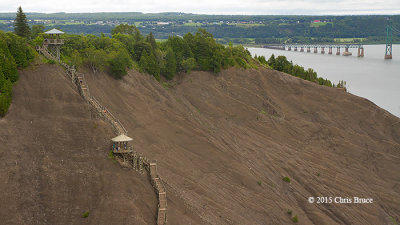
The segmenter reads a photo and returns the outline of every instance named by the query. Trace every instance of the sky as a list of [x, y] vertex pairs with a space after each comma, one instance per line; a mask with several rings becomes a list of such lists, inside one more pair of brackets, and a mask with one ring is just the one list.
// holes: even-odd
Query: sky
[[166, 12], [180, 12], [202, 14], [255, 15], [354, 15], [377, 14], [400, 14], [400, 0], [184, 0], [100, 0], [0, 0], [0, 12], [15, 12], [18, 6], [22, 6], [23, 12], [39, 12], [43, 13], [66, 12], [141, 12], [145, 13]]

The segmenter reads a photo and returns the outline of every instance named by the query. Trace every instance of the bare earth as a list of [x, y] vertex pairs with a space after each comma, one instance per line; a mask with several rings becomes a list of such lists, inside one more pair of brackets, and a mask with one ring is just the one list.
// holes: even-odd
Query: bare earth
[[[381, 109], [369, 101], [337, 89], [325, 87], [268, 69], [252, 70], [229, 69], [217, 75], [204, 72], [195, 72], [178, 79], [174, 87], [165, 88], [148, 75], [132, 71], [119, 82], [105, 74], [93, 74], [85, 72], [91, 93], [119, 119], [128, 130], [128, 135], [134, 139], [134, 147], [151, 159], [157, 159], [158, 171], [166, 185], [168, 200], [168, 224], [293, 224], [287, 210], [293, 210], [292, 216], [297, 215], [301, 224], [390, 224], [393, 218], [400, 220], [400, 119]], [[8, 115], [0, 121], [0, 172], [1, 184], [0, 202], [8, 207], [1, 207], [0, 218], [5, 218], [6, 224], [155, 224], [157, 199], [147, 177], [121, 167], [107, 158], [109, 139], [113, 134], [109, 125], [99, 120], [89, 107], [78, 95], [57, 66], [41, 65], [21, 72], [20, 79], [14, 90], [13, 104]], [[309, 196], [320, 196], [349, 198], [358, 197], [374, 199], [372, 204], [309, 204]], [[89, 218], [81, 218], [82, 213], [89, 210]], [[281, 179], [286, 176], [292, 180], [289, 184]]]
[[[157, 200], [155, 194], [147, 178], [128, 170], [122, 169], [118, 164], [107, 158], [109, 141], [114, 136], [108, 124], [96, 118], [96, 114], [92, 113], [90, 108], [73, 88], [71, 82], [64, 78], [63, 71], [56, 65], [40, 65], [20, 72], [20, 79], [14, 88], [12, 105], [6, 117], [0, 120], [0, 206], [0, 224], [8, 225], [19, 224], [39, 225], [48, 224], [102, 224], [106, 225], [115, 224], [152, 224], [156, 222]], [[82, 218], [82, 214], [89, 210], [89, 218]]]

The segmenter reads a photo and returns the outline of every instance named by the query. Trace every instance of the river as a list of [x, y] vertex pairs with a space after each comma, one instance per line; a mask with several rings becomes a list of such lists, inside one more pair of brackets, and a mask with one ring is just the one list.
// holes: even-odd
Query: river
[[[400, 118], [400, 45], [393, 45], [393, 59], [384, 61], [385, 45], [364, 45], [365, 57], [357, 57], [357, 49], [348, 49], [354, 54], [351, 56], [339, 56], [335, 55], [337, 49], [333, 49], [333, 55], [327, 54], [327, 48], [325, 54], [321, 54], [319, 49], [317, 54], [313, 53], [313, 48], [310, 53], [289, 51], [260, 48], [248, 48], [252, 55], [265, 56], [267, 60], [273, 54], [276, 56], [283, 55], [294, 63], [306, 68], [312, 68], [317, 72], [319, 77], [327, 78], [337, 84], [339, 80], [343, 80], [347, 82], [348, 91], [353, 94], [369, 99], [377, 105]], [[340, 49], [342, 54], [344, 49]]]

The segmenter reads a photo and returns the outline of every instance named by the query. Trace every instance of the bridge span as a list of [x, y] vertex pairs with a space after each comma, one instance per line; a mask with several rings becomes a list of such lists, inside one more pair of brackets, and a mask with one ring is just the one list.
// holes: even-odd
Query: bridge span
[[272, 49], [286, 50], [291, 51], [293, 48], [293, 51], [307, 52], [311, 52], [312, 48], [314, 53], [318, 53], [318, 49], [320, 49], [320, 54], [325, 54], [327, 49], [328, 53], [329, 54], [333, 54], [333, 49], [336, 49], [336, 55], [340, 55], [341, 53], [341, 49], [344, 49], [342, 56], [349, 56], [353, 53], [349, 52], [349, 48], [356, 48], [358, 49], [357, 56], [360, 57], [364, 57], [364, 49], [363, 45], [359, 44], [285, 44], [283, 45], [267, 45], [262, 47]]

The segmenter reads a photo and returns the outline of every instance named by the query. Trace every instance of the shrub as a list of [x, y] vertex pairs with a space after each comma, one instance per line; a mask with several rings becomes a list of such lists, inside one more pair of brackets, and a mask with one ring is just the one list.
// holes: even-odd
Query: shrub
[[115, 157], [112, 151], [110, 151], [108, 155], [108, 158], [114, 160], [115, 158]]
[[292, 210], [288, 209], [287, 212], [289, 215], [292, 215]]
[[89, 211], [87, 211], [82, 214], [82, 218], [87, 218], [89, 215]]
[[289, 177], [285, 176], [284, 178], [283, 176], [283, 181], [290, 183], [290, 181], [291, 181]]
[[257, 181], [258, 185], [261, 186], [262, 182], [261, 181]]
[[298, 222], [298, 216], [296, 214], [292, 219], [293, 222], [296, 223]]

